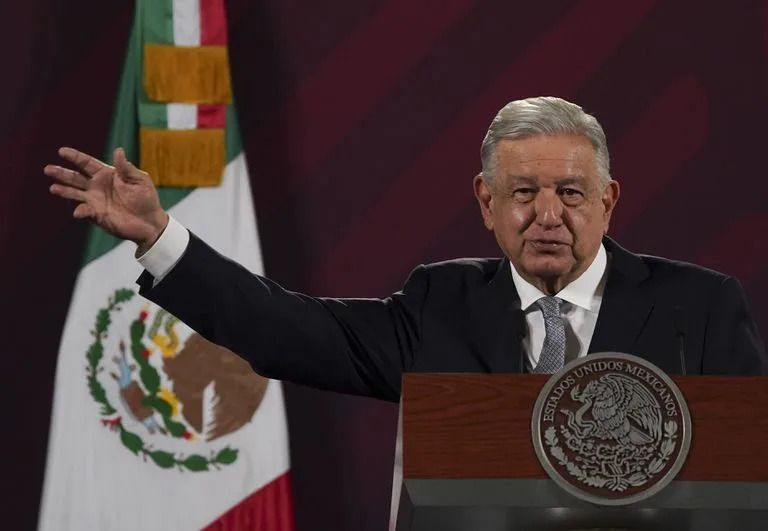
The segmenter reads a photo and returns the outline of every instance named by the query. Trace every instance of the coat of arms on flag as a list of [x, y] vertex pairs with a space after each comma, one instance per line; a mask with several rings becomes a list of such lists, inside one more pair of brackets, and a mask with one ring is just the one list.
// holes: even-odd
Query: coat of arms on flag
[[236, 461], [239, 449], [226, 445], [227, 437], [251, 420], [264, 396], [268, 380], [252, 372], [246, 362], [225, 349], [209, 342], [166, 311], [136, 296], [131, 288], [115, 290], [94, 318], [93, 341], [86, 353], [88, 390], [100, 407], [101, 423], [116, 433], [121, 444], [136, 455], [163, 468], [197, 471], [217, 470]]

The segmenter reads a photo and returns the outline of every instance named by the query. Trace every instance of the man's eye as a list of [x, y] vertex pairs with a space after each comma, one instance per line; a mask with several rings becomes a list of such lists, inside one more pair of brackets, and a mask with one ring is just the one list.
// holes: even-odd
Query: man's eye
[[575, 206], [581, 204], [584, 199], [584, 194], [580, 190], [572, 188], [563, 188], [558, 191], [562, 201], [567, 205]]
[[533, 199], [534, 195], [536, 194], [536, 190], [532, 188], [518, 188], [513, 191], [513, 195], [516, 199], [521, 200], [529, 200]]

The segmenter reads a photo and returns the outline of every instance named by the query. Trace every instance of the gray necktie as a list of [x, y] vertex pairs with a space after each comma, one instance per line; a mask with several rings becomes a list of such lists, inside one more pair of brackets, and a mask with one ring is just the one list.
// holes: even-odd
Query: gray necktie
[[543, 313], [546, 334], [539, 360], [533, 372], [538, 373], [551, 374], [556, 372], [562, 368], [564, 364], [565, 350], [565, 333], [564, 320], [561, 315], [560, 308], [562, 300], [556, 297], [549, 296], [540, 298], [536, 303]]

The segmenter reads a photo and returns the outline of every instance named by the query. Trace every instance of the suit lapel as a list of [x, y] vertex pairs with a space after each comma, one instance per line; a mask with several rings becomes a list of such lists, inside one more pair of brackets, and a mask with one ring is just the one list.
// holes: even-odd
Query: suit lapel
[[519, 372], [522, 349], [520, 331], [516, 329], [516, 322], [514, 313], [520, 306], [519, 296], [515, 288], [508, 260], [502, 259], [492, 279], [477, 291], [471, 301], [471, 309], [473, 331], [471, 348], [472, 352], [487, 372]]
[[630, 353], [649, 316], [654, 304], [653, 298], [642, 290], [640, 284], [651, 274], [640, 257], [624, 249], [611, 239], [605, 236], [603, 242], [611, 257], [607, 281], [595, 330], [589, 348], [588, 353], [611, 351]]

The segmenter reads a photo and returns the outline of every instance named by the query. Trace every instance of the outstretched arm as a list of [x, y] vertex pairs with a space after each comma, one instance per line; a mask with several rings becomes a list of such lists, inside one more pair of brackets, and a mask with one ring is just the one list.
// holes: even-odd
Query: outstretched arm
[[147, 272], [140, 277], [141, 294], [165, 308], [212, 342], [226, 347], [247, 360], [257, 372], [265, 376], [335, 391], [397, 401], [399, 397], [402, 373], [410, 368], [417, 353], [421, 334], [421, 311], [428, 288], [428, 274], [422, 267], [414, 270], [403, 291], [385, 299], [343, 299], [315, 298], [286, 290], [268, 279], [254, 275], [244, 268], [219, 254], [192, 234], [186, 252], [164, 279], [155, 285], [153, 277]]

